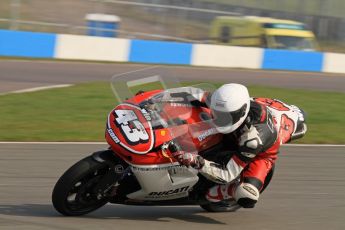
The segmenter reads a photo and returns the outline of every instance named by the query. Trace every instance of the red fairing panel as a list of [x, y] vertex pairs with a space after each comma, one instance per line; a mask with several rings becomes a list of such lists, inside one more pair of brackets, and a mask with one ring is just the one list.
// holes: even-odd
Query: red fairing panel
[[161, 152], [150, 152], [155, 146], [156, 135], [163, 136], [165, 141], [171, 140], [171, 138], [166, 130], [153, 130], [150, 121], [145, 117], [147, 113], [143, 111], [135, 105], [127, 104], [120, 104], [109, 114], [107, 123], [106, 138], [112, 149], [115, 152], [126, 161], [135, 164], [141, 165], [170, 163], [172, 160]]
[[149, 115], [147, 111], [135, 105], [123, 103], [119, 105], [109, 114], [108, 119], [107, 125], [114, 133], [109, 132], [114, 142], [118, 144], [128, 151], [138, 154], [145, 154], [152, 150], [155, 141], [153, 129], [150, 120]]
[[188, 106], [183, 106], [178, 104], [174, 105], [165, 105], [163, 117], [170, 120], [175, 119], [183, 120], [184, 124], [167, 128], [157, 129], [154, 130], [151, 124], [149, 112], [135, 105], [162, 91], [159, 90], [141, 94], [119, 105], [109, 114], [107, 123], [106, 138], [111, 147], [118, 155], [131, 164], [140, 165], [153, 165], [170, 163], [175, 161], [168, 152], [163, 153], [159, 147], [164, 143], [168, 142], [175, 138], [185, 151], [201, 151], [219, 143], [222, 139], [222, 135], [216, 133], [209, 123], [205, 122], [199, 114], [203, 113], [204, 117], [209, 113], [208, 109]]

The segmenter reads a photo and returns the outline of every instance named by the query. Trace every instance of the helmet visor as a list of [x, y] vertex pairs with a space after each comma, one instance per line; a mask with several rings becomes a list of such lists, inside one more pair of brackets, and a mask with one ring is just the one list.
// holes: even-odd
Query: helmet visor
[[247, 104], [245, 104], [239, 109], [235, 111], [231, 112], [224, 112], [216, 110], [213, 110], [212, 113], [214, 117], [214, 119], [213, 121], [216, 126], [221, 127], [225, 127], [230, 126], [237, 123], [241, 118], [245, 116], [247, 107]]

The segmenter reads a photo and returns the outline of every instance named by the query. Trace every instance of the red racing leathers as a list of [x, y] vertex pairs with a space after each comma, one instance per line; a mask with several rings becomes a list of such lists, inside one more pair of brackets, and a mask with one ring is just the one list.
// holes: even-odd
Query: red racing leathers
[[[306, 131], [306, 126], [304, 122], [304, 114], [298, 107], [288, 105], [280, 101], [266, 98], [252, 98], [249, 113], [244, 123], [236, 130], [229, 134], [224, 134], [224, 139], [225, 151], [229, 145], [229, 154], [235, 152], [228, 161], [220, 164], [207, 160], [204, 161], [204, 166], [198, 171], [203, 175], [210, 180], [215, 182], [220, 185], [210, 188], [205, 197], [210, 201], [218, 202], [224, 199], [234, 198], [240, 206], [247, 208], [253, 208], [258, 199], [261, 190], [262, 190], [266, 177], [274, 165], [281, 144], [302, 137]], [[185, 93], [189, 95], [189, 101], [197, 100], [208, 107], [211, 94], [197, 88], [189, 87], [184, 87], [170, 90], [174, 93]], [[234, 151], [233, 146], [237, 146]]]
[[[216, 202], [233, 197], [242, 207], [249, 208], [253, 208], [258, 199], [261, 190], [262, 190], [266, 177], [274, 165], [281, 144], [302, 137], [306, 131], [303, 112], [295, 106], [290, 106], [280, 101], [264, 98], [253, 98], [251, 102], [250, 112], [245, 122], [239, 129], [232, 133], [225, 135], [225, 143], [237, 143], [237, 150], [225, 167], [215, 170], [211, 167], [212, 163], [206, 161], [206, 167], [201, 168], [201, 173], [210, 179], [215, 179], [224, 184], [211, 188], [207, 193], [206, 198], [211, 201]], [[240, 180], [234, 180], [239, 176]]]

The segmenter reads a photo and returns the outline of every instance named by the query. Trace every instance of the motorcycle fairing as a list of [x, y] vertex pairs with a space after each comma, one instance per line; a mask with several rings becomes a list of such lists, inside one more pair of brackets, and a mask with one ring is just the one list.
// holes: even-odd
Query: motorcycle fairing
[[178, 165], [178, 163], [172, 163], [174, 164], [169, 164], [150, 166], [131, 166], [133, 173], [141, 186], [140, 190], [133, 193], [127, 195], [128, 198], [135, 200], [155, 201], [162, 200], [171, 200], [180, 198], [187, 197], [189, 192], [198, 181], [199, 179], [197, 170], [183, 166]]
[[[215, 132], [212, 132], [213, 128], [211, 123], [207, 121], [210, 117], [210, 112], [207, 108], [184, 105], [177, 103], [163, 102], [159, 101], [163, 96], [162, 91], [157, 90], [138, 94], [133, 98], [117, 106], [109, 115], [107, 125], [106, 138], [113, 151], [129, 164], [140, 165], [157, 165], [171, 163], [176, 161], [172, 156], [162, 150], [161, 146], [173, 140], [180, 144], [184, 151], [199, 152], [219, 143], [222, 139], [222, 135]], [[142, 135], [140, 140], [128, 140], [133, 131]], [[154, 107], [153, 113], [148, 114], [149, 109], [146, 110], [147, 107]], [[138, 123], [132, 126], [125, 121]], [[155, 113], [159, 118], [153, 117]]]
[[127, 103], [122, 103], [115, 107], [115, 109], [109, 114], [107, 124], [107, 130], [110, 136], [112, 142], [135, 154], [145, 154], [152, 150], [155, 141], [154, 134], [149, 115], [147, 111], [135, 105]]

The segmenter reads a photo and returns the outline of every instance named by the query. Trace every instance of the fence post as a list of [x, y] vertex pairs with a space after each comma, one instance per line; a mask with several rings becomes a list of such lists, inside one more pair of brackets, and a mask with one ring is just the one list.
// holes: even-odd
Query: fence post
[[11, 0], [11, 11], [10, 28], [12, 30], [17, 30], [19, 27], [19, 23], [18, 21], [20, 17], [20, 14], [21, 0]]

